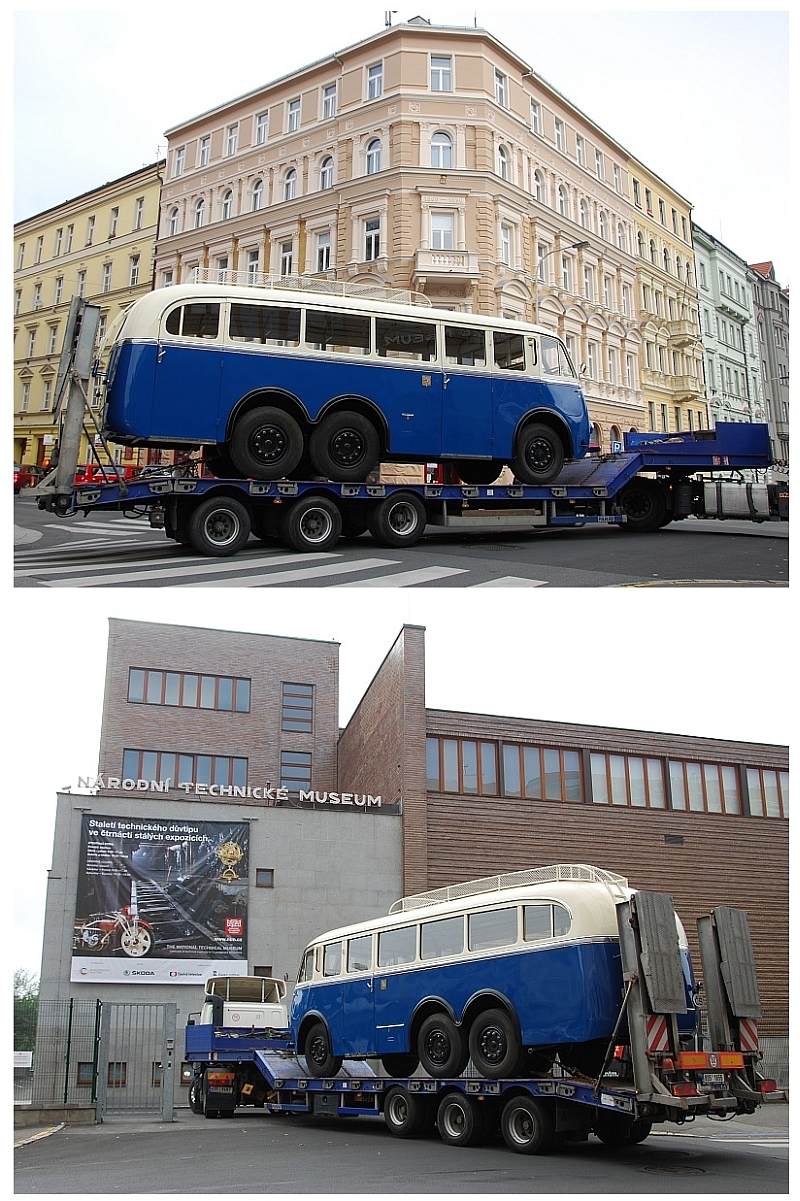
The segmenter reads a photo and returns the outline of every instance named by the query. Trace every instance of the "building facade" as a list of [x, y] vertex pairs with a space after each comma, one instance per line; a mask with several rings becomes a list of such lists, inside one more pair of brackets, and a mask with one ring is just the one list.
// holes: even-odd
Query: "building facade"
[[[443, 307], [538, 320], [562, 333], [575, 361], [585, 365], [584, 382], [597, 440], [607, 446], [625, 430], [646, 428], [652, 412], [686, 428], [705, 411], [697, 381], [698, 353], [690, 329], [695, 306], [688, 202], [633, 160], [623, 148], [484, 29], [440, 28], [416, 17], [168, 130], [167, 167], [156, 256], [155, 286], [187, 281], [198, 267], [220, 279], [301, 274], [418, 290]], [[651, 231], [648, 213], [634, 198], [634, 179], [644, 194], [656, 191], [667, 216]], [[655, 260], [642, 261], [639, 234], [659, 247]], [[642, 304], [657, 295], [663, 299], [663, 314]]]
[[[783, 747], [425, 708], [425, 629], [406, 625], [387, 654], [344, 729], [338, 729], [338, 643], [111, 620], [98, 775], [58, 797], [53, 863], [48, 884], [41, 980], [41, 1000], [92, 998], [176, 1002], [179, 1028], [200, 1006], [204, 979], [231, 972], [281, 976], [291, 989], [305, 944], [325, 929], [385, 913], [397, 897], [476, 877], [561, 862], [589, 862], [628, 877], [632, 886], [671, 893], [697, 958], [695, 920], [717, 903], [749, 911], [763, 1006], [762, 1036], [782, 1040], [788, 1032], [788, 750]], [[131, 960], [119, 938], [98, 944], [97, 920], [118, 921], [134, 905], [148, 928], [147, 942]]]
[[711, 422], [762, 422], [766, 420], [761, 387], [761, 369], [753, 297], [754, 274], [745, 262], [713, 235], [694, 225], [693, 230], [705, 367], [706, 394]]
[[775, 478], [788, 478], [789, 454], [789, 299], [788, 288], [782, 288], [776, 278], [772, 261], [751, 265], [755, 319], [758, 335], [758, 351], [760, 360], [762, 393], [776, 462], [773, 471]]
[[[154, 163], [14, 225], [14, 462], [47, 466], [58, 436], [54, 391], [71, 299], [76, 295], [101, 308], [100, 337], [126, 305], [153, 287], [153, 258], [163, 163]], [[134, 463], [137, 452], [120, 449], [120, 458]], [[81, 462], [93, 461], [84, 435]], [[92, 398], [99, 416], [99, 399]]]

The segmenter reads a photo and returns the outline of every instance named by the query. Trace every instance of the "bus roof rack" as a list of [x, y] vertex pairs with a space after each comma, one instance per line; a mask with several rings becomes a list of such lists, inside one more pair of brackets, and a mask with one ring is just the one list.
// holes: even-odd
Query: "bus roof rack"
[[523, 870], [486, 877], [409, 896], [396, 901], [389, 910], [390, 914], [426, 907], [442, 902], [526, 885], [568, 881], [573, 882], [600, 883], [626, 888], [628, 884], [627, 877], [586, 864], [558, 864], [550, 866]]
[[284, 276], [254, 272], [234, 271], [221, 268], [205, 268], [195, 267], [189, 282], [195, 283], [243, 286], [276, 290], [312, 292], [328, 295], [361, 299], [389, 301], [393, 303], [431, 307], [431, 299], [422, 293], [408, 289], [399, 289], [379, 283], [362, 283], [350, 281], [340, 281], [313, 276], [293, 275]]

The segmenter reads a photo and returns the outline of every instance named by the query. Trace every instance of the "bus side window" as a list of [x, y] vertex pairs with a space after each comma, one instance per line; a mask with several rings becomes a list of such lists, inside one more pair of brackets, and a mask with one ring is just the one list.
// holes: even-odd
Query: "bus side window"
[[165, 324], [166, 332], [175, 335], [207, 339], [214, 339], [218, 338], [220, 305], [216, 303], [195, 303], [177, 307], [168, 314]]
[[323, 956], [323, 977], [329, 977], [341, 974], [342, 954], [341, 942], [328, 944], [324, 947]]
[[541, 347], [541, 353], [542, 373], [551, 375], [574, 377], [574, 373], [564, 346], [560, 341], [554, 338], [542, 335], [540, 339]]
[[475, 951], [507, 946], [517, 942], [517, 909], [517, 907], [498, 910], [468, 914], [468, 945], [470, 950]]
[[493, 337], [494, 359], [495, 367], [501, 370], [514, 370], [523, 371], [525, 367], [525, 340], [521, 334], [502, 331], [493, 331]]
[[421, 923], [421, 958], [425, 960], [463, 953], [464, 941], [464, 921], [462, 916]]
[[378, 967], [389, 967], [413, 962], [416, 957], [416, 925], [397, 929], [393, 929], [381, 932], [378, 936]]
[[310, 948], [305, 952], [298, 977], [298, 983], [305, 982], [311, 980], [313, 976], [314, 962], [314, 949]]
[[371, 951], [372, 935], [364, 935], [348, 939], [347, 956], [347, 972], [352, 973], [369, 971], [371, 966]]
[[538, 941], [552, 937], [552, 906], [548, 904], [533, 904], [523, 906], [523, 937], [525, 941]]
[[413, 361], [431, 362], [436, 358], [436, 327], [427, 323], [417, 323], [409, 321], [376, 318], [376, 352], [378, 356]]
[[315, 349], [337, 353], [346, 353], [367, 355], [370, 351], [370, 318], [338, 312], [309, 309], [306, 314], [306, 342]]
[[569, 933], [571, 926], [571, 916], [568, 910], [563, 906], [559, 904], [553, 904], [553, 932], [556, 937], [564, 936]]
[[467, 328], [447, 325], [445, 329], [445, 362], [449, 365], [455, 365], [486, 366], [486, 357], [485, 331], [472, 328]]
[[232, 340], [284, 346], [298, 346], [300, 338], [300, 309], [284, 308], [262, 305], [249, 305], [232, 303], [231, 307], [229, 333]]

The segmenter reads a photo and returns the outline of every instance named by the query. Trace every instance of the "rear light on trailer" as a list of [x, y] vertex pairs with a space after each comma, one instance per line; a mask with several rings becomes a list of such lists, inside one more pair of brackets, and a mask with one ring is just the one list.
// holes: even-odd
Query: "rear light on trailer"
[[761, 1079], [757, 1081], [757, 1090], [762, 1093], [769, 1093], [777, 1091], [777, 1085], [775, 1080], [771, 1079]]
[[679, 1083], [673, 1085], [672, 1090], [673, 1095], [680, 1097], [685, 1096], [695, 1096], [699, 1094], [697, 1088], [694, 1084], [687, 1081]]

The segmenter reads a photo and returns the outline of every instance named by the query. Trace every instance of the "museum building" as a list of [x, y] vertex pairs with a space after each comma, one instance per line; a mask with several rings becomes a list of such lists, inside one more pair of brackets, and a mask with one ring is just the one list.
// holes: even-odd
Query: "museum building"
[[[202, 1003], [203, 981], [210, 975], [247, 974], [282, 977], [290, 994], [305, 944], [326, 929], [386, 913], [397, 897], [469, 879], [562, 862], [589, 863], [626, 876], [632, 886], [669, 893], [686, 928], [697, 963], [696, 919], [719, 903], [744, 908], [750, 917], [762, 1005], [761, 1040], [783, 1046], [788, 1033], [788, 747], [425, 708], [425, 628], [404, 625], [344, 728], [339, 727], [339, 643], [111, 618], [97, 775], [58, 795], [52, 868], [48, 880], [40, 996], [43, 1001], [92, 998], [176, 1003], [178, 1032]], [[130, 943], [131, 916], [140, 932]]]

